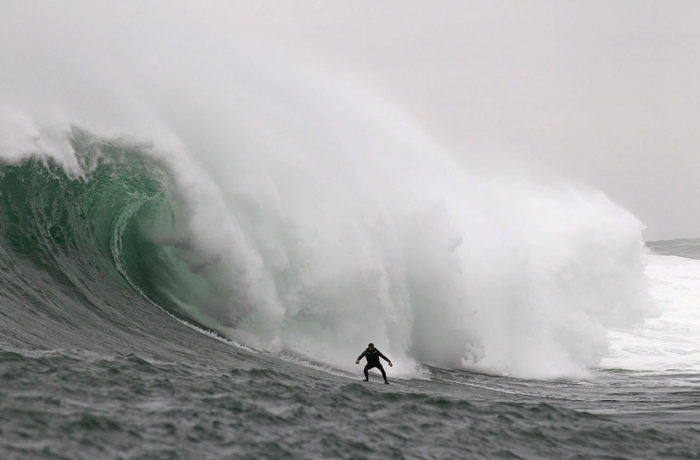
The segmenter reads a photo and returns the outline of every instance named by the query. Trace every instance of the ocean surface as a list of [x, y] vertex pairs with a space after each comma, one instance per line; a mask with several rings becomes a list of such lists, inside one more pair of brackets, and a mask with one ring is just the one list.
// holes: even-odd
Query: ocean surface
[[[371, 330], [382, 311], [359, 311], [355, 322], [371, 333], [334, 337], [313, 328], [324, 326], [334, 335], [353, 325], [334, 324], [338, 314], [324, 316], [319, 297], [308, 297], [316, 309], [287, 319], [305, 327], [281, 324], [295, 333], [277, 348], [246, 345], [246, 334], [237, 335], [238, 328], [265, 333], [265, 327], [245, 324], [255, 313], [236, 307], [235, 293], [221, 288], [222, 258], [212, 257], [179, 227], [177, 194], [166, 168], [145, 153], [149, 147], [121, 141], [101, 141], [77, 129], [70, 137], [85, 175], [70, 175], [53, 160], [33, 157], [1, 164], [0, 179], [0, 455], [4, 459], [193, 458], [694, 458], [700, 457], [700, 265], [698, 240], [649, 243], [650, 251], [642, 249], [647, 291], [655, 310], [630, 330], [606, 332], [607, 346], [596, 361], [580, 372], [551, 373], [549, 366], [534, 359], [528, 365], [545, 368], [540, 377], [527, 376], [519, 365], [487, 369], [477, 360], [435, 365], [417, 344], [402, 350], [391, 332], [379, 338]], [[394, 368], [386, 367], [392, 384], [384, 386], [375, 372], [366, 384], [354, 360], [370, 339], [396, 362]], [[370, 287], [351, 279], [348, 283], [362, 297]], [[505, 342], [505, 354], [518, 356], [517, 343]], [[342, 303], [346, 285], [337, 282], [331, 286], [342, 293], [332, 301]], [[451, 338], [437, 334], [431, 338], [436, 348]], [[444, 314], [437, 293], [434, 315]], [[421, 328], [421, 318], [412, 318], [414, 331]], [[222, 307], [235, 313], [221, 319]], [[353, 307], [353, 298], [345, 299], [346, 308]], [[557, 346], [567, 347], [565, 337]]]

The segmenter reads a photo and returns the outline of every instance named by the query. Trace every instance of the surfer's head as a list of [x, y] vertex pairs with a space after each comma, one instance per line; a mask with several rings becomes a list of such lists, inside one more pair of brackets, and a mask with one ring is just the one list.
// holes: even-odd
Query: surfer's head
[[373, 343], [369, 343], [368, 346], [369, 349], [371, 349], [375, 346], [374, 345]]

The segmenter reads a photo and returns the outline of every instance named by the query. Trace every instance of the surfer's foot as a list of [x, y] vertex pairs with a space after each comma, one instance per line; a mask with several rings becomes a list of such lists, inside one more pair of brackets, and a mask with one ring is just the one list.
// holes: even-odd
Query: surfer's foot
[[365, 382], [366, 382], [370, 381], [367, 379], [362, 380]]
[[389, 382], [387, 381], [383, 382], [386, 384], [389, 384]]

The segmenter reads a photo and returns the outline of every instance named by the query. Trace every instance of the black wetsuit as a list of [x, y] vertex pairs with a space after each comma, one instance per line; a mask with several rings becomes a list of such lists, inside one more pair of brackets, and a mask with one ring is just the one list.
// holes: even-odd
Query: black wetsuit
[[357, 359], [357, 361], [361, 360], [364, 356], [368, 360], [364, 369], [365, 381], [368, 381], [368, 370], [375, 367], [379, 369], [384, 379], [385, 383], [388, 383], [386, 376], [385, 370], [380, 362], [380, 357], [384, 359], [385, 361], [390, 362], [390, 360], [385, 356], [376, 348], [373, 347], [371, 351], [368, 347]]

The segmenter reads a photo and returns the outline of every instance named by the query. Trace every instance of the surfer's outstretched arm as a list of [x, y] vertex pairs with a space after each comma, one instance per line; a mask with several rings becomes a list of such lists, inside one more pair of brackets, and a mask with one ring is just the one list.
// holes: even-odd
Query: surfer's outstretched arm
[[389, 359], [384, 355], [380, 352], [378, 352], [380, 357], [387, 361], [390, 367], [393, 367], [393, 365], [390, 359]]
[[365, 350], [359, 355], [356, 361], [356, 364], [359, 364], [359, 361], [367, 354], [367, 350]]

